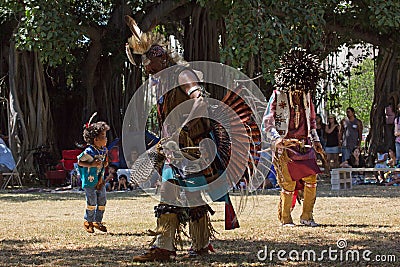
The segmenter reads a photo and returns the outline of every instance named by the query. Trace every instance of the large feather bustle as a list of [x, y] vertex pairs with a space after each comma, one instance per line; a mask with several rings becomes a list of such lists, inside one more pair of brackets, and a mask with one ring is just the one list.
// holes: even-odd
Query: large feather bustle
[[[218, 118], [222, 121], [228, 122], [227, 124], [230, 129], [229, 136], [220, 123], [214, 123], [214, 135], [217, 140], [217, 147], [222, 163], [226, 168], [229, 163], [228, 177], [237, 177], [244, 176], [248, 179], [254, 174], [254, 170], [258, 162], [258, 152], [261, 148], [261, 135], [258, 126], [252, 118], [253, 113], [251, 109], [239, 94], [244, 90], [248, 90], [244, 86], [240, 85], [234, 90], [229, 90], [222, 101], [227, 105], [227, 109], [232, 109], [235, 115], [239, 117], [239, 120], [229, 117], [231, 113], [227, 113], [222, 110], [218, 110], [214, 115], [216, 118], [221, 116], [224, 114], [228, 116], [227, 118]], [[248, 163], [246, 169], [245, 174], [243, 175], [243, 167], [241, 161], [244, 158], [248, 158]], [[235, 143], [235, 151], [231, 149], [232, 143]], [[242, 133], [243, 126], [245, 127], [246, 133]]]

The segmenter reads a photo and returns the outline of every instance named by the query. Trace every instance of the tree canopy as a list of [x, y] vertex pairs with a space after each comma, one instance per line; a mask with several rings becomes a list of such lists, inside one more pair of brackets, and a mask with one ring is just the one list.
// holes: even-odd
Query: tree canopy
[[[123, 19], [125, 14], [133, 16], [145, 31], [151, 29], [163, 32], [166, 36], [173, 34], [182, 43], [186, 60], [202, 60], [221, 61], [238, 68], [251, 77], [263, 77], [255, 80], [268, 98], [274, 83], [273, 72], [279, 65], [279, 57], [290, 48], [299, 46], [308, 49], [324, 60], [327, 55], [338, 50], [344, 44], [369, 43], [380, 50], [376, 62], [376, 68], [374, 96], [370, 117], [376, 124], [370, 142], [375, 143], [382, 141], [381, 119], [388, 98], [400, 87], [398, 62], [400, 37], [400, 2], [396, 0], [289, 0], [285, 1], [263, 0], [236, 1], [220, 0], [163, 0], [159, 1], [71, 0], [48, 1], [44, 0], [3, 0], [0, 6], [0, 29], [2, 41], [0, 79], [9, 75], [7, 82], [0, 83], [1, 96], [13, 96], [11, 103], [14, 120], [11, 124], [13, 134], [20, 137], [18, 142], [48, 142], [64, 148], [72, 145], [74, 141], [81, 138], [81, 125], [94, 111], [98, 111], [101, 118], [108, 121], [112, 127], [111, 133], [114, 138], [120, 136], [124, 112], [134, 91], [141, 85], [143, 76], [140, 67], [127, 65], [124, 50], [124, 45], [129, 34]], [[38, 118], [44, 114], [48, 120], [54, 119], [54, 125], [49, 121], [44, 121], [39, 126], [44, 132], [51, 131], [48, 127], [55, 127], [55, 137], [45, 136], [30, 140], [28, 132], [22, 141], [20, 124], [26, 125], [33, 134], [36, 130]], [[40, 103], [43, 95], [45, 104], [39, 107], [31, 103]], [[327, 92], [326, 88], [321, 88], [321, 95]]]

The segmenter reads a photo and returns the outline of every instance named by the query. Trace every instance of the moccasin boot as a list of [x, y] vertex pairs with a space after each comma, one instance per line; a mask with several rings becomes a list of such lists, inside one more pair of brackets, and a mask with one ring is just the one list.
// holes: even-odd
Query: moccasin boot
[[206, 256], [208, 255], [210, 250], [208, 245], [207, 247], [197, 250], [195, 250], [192, 248], [189, 249], [187, 255], [183, 256], [183, 258], [193, 258], [201, 256]]
[[107, 230], [106, 226], [105, 226], [100, 222], [94, 222], [93, 225], [95, 228], [103, 232], [107, 232]]
[[133, 259], [134, 262], [143, 262], [162, 261], [169, 261], [176, 257], [176, 252], [163, 249], [157, 247], [153, 247], [143, 254], [142, 255], [134, 256]]
[[94, 227], [93, 222], [84, 221], [86, 222], [84, 222], [84, 227], [87, 232], [90, 233], [94, 233]]

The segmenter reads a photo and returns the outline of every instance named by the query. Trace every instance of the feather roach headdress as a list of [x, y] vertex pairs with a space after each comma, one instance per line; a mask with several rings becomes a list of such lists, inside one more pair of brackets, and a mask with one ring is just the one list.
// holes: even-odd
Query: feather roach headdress
[[307, 92], [315, 90], [317, 84], [320, 78], [321, 68], [320, 70], [318, 58], [314, 55], [308, 53], [303, 49], [295, 48], [284, 54], [281, 60], [281, 67], [277, 69], [275, 78], [278, 90], [284, 91], [288, 91], [292, 89], [300, 89]]
[[129, 16], [125, 16], [125, 21], [132, 33], [132, 36], [128, 39], [128, 43], [126, 45], [126, 53], [130, 62], [136, 66], [132, 53], [142, 55], [142, 61], [144, 65], [147, 65], [152, 58], [167, 53], [172, 61], [179, 64], [183, 64], [187, 63], [181, 58], [176, 51], [170, 49], [168, 42], [163, 35], [157, 32], [150, 31], [145, 33], [144, 34], [138, 26], [135, 20]]

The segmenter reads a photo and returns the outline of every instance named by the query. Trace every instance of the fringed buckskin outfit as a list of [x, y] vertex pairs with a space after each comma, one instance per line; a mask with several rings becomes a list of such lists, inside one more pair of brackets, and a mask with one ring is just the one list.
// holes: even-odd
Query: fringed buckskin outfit
[[[155, 209], [157, 220], [157, 236], [155, 237], [154, 246], [171, 251], [175, 251], [180, 239], [179, 233], [181, 229], [181, 225], [189, 224], [189, 235], [192, 241], [191, 248], [195, 253], [200, 253], [208, 251], [209, 242], [214, 233], [208, 212], [214, 213], [210, 207], [204, 203], [196, 207], [184, 208], [167, 204], [176, 202], [179, 206], [180, 194], [179, 189], [172, 185], [177, 185], [188, 188], [185, 191], [186, 198], [192, 198], [201, 199], [200, 191], [189, 189], [207, 185], [207, 178], [203, 171], [188, 174], [184, 170], [186, 166], [183, 161], [178, 167], [167, 159], [162, 169], [161, 202]], [[163, 82], [159, 81], [157, 84], [158, 101], [157, 105], [158, 109], [159, 125], [163, 125], [162, 138], [167, 138], [173, 134], [178, 126], [169, 124], [166, 120], [172, 110], [180, 104], [190, 99], [188, 94], [179, 86], [163, 94]], [[209, 136], [210, 126], [208, 120], [199, 120], [196, 124], [192, 124], [190, 128], [180, 132], [179, 147], [194, 147], [199, 146], [200, 141]], [[181, 71], [193, 71], [187, 68], [183, 67], [176, 70], [175, 77], [168, 77], [177, 80]], [[187, 116], [191, 110], [189, 106], [185, 113], [174, 114], [180, 116]], [[187, 153], [194, 158], [199, 157], [189, 151]], [[171, 122], [177, 122], [180, 118], [175, 118]]]
[[[199, 171], [186, 171], [184, 160], [177, 165], [172, 159], [165, 157], [165, 161], [161, 168], [162, 179], [160, 204], [154, 207], [157, 224], [156, 230], [151, 232], [155, 237], [152, 243], [153, 247], [143, 255], [133, 257], [134, 261], [144, 262], [158, 260], [167, 260], [176, 255], [177, 244], [181, 241], [180, 233], [185, 224], [189, 223], [189, 233], [191, 240], [191, 248], [189, 252], [189, 256], [203, 255], [213, 250], [209, 240], [215, 235], [209, 215], [215, 212], [202, 199], [198, 204], [188, 207], [182, 207], [179, 186], [185, 187], [185, 199], [201, 199], [201, 192], [198, 188], [202, 188], [217, 178], [220, 170], [224, 168], [224, 163], [218, 160], [213, 161], [210, 166]], [[165, 41], [161, 35], [150, 32], [142, 33], [133, 19], [127, 16], [126, 21], [133, 34], [127, 45], [127, 54], [130, 61], [134, 64], [134, 59], [131, 52], [142, 55], [142, 64], [151, 68], [152, 59], [162, 56], [166, 53], [168, 57], [166, 68], [173, 65], [178, 65], [165, 81], [157, 77], [152, 77], [152, 86], [156, 86], [157, 96], [157, 108], [160, 128], [162, 127], [162, 140], [166, 140], [174, 134], [179, 133], [179, 143], [166, 141], [157, 145], [164, 151], [171, 149], [176, 151], [182, 148], [193, 147], [199, 147], [200, 142], [205, 138], [214, 138], [215, 131], [212, 131], [213, 124], [207, 119], [202, 118], [182, 129], [179, 123], [174, 126], [172, 122], [178, 122], [192, 111], [191, 105], [187, 110], [172, 113], [173, 109], [192, 98], [194, 92], [200, 91], [199, 99], [207, 94], [199, 84], [200, 80], [196, 71], [186, 67], [183, 60], [175, 52], [168, 49]], [[214, 201], [225, 201], [225, 230], [234, 229], [240, 227], [228, 195], [228, 194]], [[189, 89], [178, 86], [168, 91], [170, 81], [177, 81], [182, 72], [191, 72], [193, 77], [198, 79], [194, 81], [194, 85]], [[198, 153], [189, 149], [185, 154], [190, 158], [199, 159]], [[250, 115], [246, 113], [243, 120], [248, 119]]]
[[[304, 191], [303, 211], [300, 218], [301, 223], [311, 226], [316, 226], [313, 216], [313, 210], [316, 198], [317, 174], [321, 172], [316, 162], [316, 155], [313, 146], [317, 141], [320, 147], [319, 139], [316, 130], [315, 112], [310, 93], [313, 88], [304, 88], [308, 84], [304, 81], [296, 81], [285, 79], [280, 77], [285, 83], [278, 84], [279, 90], [275, 90], [271, 96], [263, 120], [263, 129], [266, 133], [267, 138], [275, 149], [275, 153], [273, 163], [276, 170], [278, 182], [282, 190], [280, 194], [280, 201], [278, 209], [278, 217], [282, 225], [293, 225], [293, 221], [291, 215], [297, 196], [298, 191]], [[301, 59], [297, 62], [290, 62], [294, 65], [300, 63]], [[285, 68], [285, 62], [282, 67]], [[315, 86], [314, 83], [309, 86]]]

